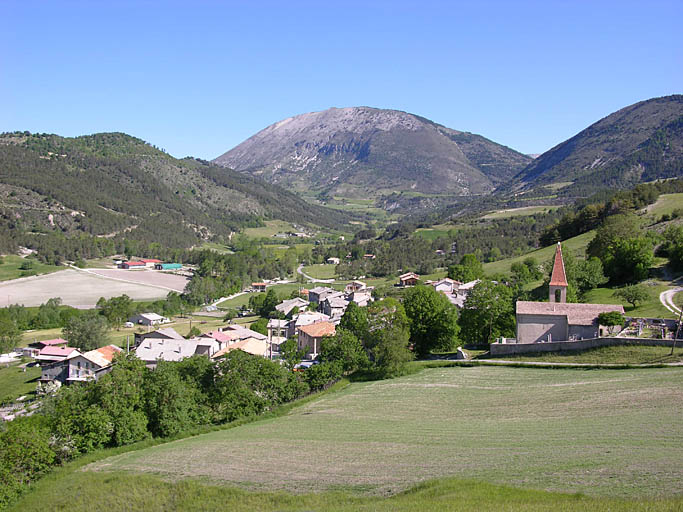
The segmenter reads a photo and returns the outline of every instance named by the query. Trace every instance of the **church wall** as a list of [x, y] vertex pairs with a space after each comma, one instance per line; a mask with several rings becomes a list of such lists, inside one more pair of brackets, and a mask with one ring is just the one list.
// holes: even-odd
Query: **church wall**
[[552, 341], [567, 341], [569, 333], [566, 316], [517, 314], [516, 316], [517, 324], [517, 343], [525, 344], [530, 343], [544, 342], [548, 340], [548, 336], [550, 333]]

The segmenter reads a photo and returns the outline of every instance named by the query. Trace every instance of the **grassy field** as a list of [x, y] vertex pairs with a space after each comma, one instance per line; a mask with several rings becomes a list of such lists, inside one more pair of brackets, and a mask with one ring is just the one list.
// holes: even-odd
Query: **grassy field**
[[265, 226], [256, 228], [245, 228], [244, 233], [247, 237], [254, 238], [269, 238], [278, 233], [293, 231], [297, 231], [292, 224], [288, 222], [277, 220], [269, 220], [264, 222]]
[[[523, 262], [526, 258], [531, 257], [535, 258], [539, 264], [552, 259], [556, 250], [556, 246], [548, 246], [517, 257], [504, 259], [494, 262], [484, 264], [484, 270], [489, 275], [500, 273], [509, 273], [511, 265], [516, 262]], [[582, 256], [588, 244], [595, 235], [595, 231], [590, 231], [581, 235], [574, 237], [562, 242], [563, 252], [571, 251], [577, 256]]]
[[19, 367], [19, 363], [12, 363], [8, 366], [4, 364], [0, 366], [0, 403], [4, 403], [8, 401], [13, 400], [23, 395], [27, 395], [33, 393], [36, 389], [37, 381], [40, 377], [41, 371], [39, 367], [35, 366], [27, 368], [25, 372]]
[[386, 496], [398, 493], [429, 479], [451, 477], [560, 492], [582, 492], [590, 495], [639, 499], [648, 497], [681, 496], [680, 482], [683, 477], [683, 430], [677, 427], [683, 414], [683, 368], [636, 370], [579, 370], [482, 367], [430, 368], [414, 375], [387, 381], [358, 383], [292, 410], [285, 416], [218, 431], [104, 459], [87, 467], [92, 471], [149, 473], [173, 482], [190, 476], [258, 491], [285, 491], [295, 493], [346, 491], [362, 495]]
[[204, 242], [198, 249], [209, 249], [214, 251], [220, 254], [234, 254], [234, 252], [228, 247], [222, 244], [214, 242]]
[[448, 236], [449, 232], [448, 230], [439, 229], [431, 228], [418, 228], [415, 233], [416, 235], [429, 240], [434, 240], [438, 238]]
[[546, 213], [558, 209], [560, 206], [529, 206], [517, 208], [500, 210], [488, 214], [482, 217], [485, 219], [499, 219], [520, 216], [527, 216], [539, 213]]
[[[671, 347], [655, 346], [641, 346], [633, 345], [626, 346], [602, 347], [581, 352], [570, 352], [523, 354], [511, 356], [504, 356], [500, 359], [522, 361], [593, 364], [651, 364], [683, 362], [683, 346], [676, 348], [671, 356]], [[487, 354], [479, 357], [490, 358]]]
[[[5, 255], [1, 257], [3, 262], [0, 266], [0, 281], [5, 281], [20, 278], [24, 272], [31, 272], [35, 275], [45, 274], [61, 270], [65, 270], [63, 266], [56, 266], [44, 264], [34, 259], [24, 259], [17, 255]], [[25, 271], [19, 268], [28, 261], [32, 266], [31, 271]]]
[[328, 279], [335, 278], [335, 272], [336, 266], [329, 264], [313, 264], [315, 265], [304, 266], [302, 270], [305, 273], [316, 279]]
[[683, 193], [678, 193], [674, 194], [662, 194], [655, 203], [646, 208], [646, 210], [650, 216], [658, 218], [665, 214], [671, 214], [674, 210], [683, 208]]
[[403, 493], [386, 498], [356, 495], [343, 491], [297, 495], [282, 493], [251, 492], [235, 488], [213, 485], [190, 479], [172, 482], [148, 475], [133, 475], [119, 472], [103, 474], [99, 473], [72, 472], [65, 474], [51, 475], [34, 485], [33, 491], [12, 509], [24, 512], [43, 512], [51, 510], [68, 510], [72, 512], [109, 512], [122, 510], [151, 512], [184, 511], [278, 512], [311, 511], [351, 512], [456, 511], [523, 511], [530, 512], [553, 511], [642, 512], [677, 511], [683, 504], [683, 499], [647, 500], [635, 501], [520, 489], [458, 479], [444, 479], [423, 484]]
[[663, 306], [659, 299], [659, 294], [671, 287], [659, 281], [647, 281], [644, 285], [650, 296], [649, 300], [639, 305], [635, 308], [626, 302], [613, 296], [614, 289], [604, 288], [597, 288], [586, 293], [586, 302], [600, 304], [622, 304], [627, 316], [650, 318], [678, 318]]

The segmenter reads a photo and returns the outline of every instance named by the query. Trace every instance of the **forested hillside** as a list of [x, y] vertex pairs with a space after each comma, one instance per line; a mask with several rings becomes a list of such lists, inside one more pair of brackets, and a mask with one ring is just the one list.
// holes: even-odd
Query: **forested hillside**
[[586, 197], [601, 188], [627, 188], [640, 183], [662, 178], [680, 177], [683, 170], [683, 95], [673, 95], [644, 101], [624, 108], [595, 123], [571, 138], [548, 151], [532, 162], [516, 176], [515, 181], [527, 189], [543, 186], [551, 186], [547, 191], [557, 190], [559, 195], [570, 197]]
[[251, 177], [192, 158], [176, 159], [141, 140], [121, 133], [107, 133], [71, 138], [53, 135], [17, 132], [0, 136], [0, 249], [4, 252], [14, 250], [19, 242], [26, 246], [71, 245], [105, 246], [124, 238], [179, 248], [189, 247], [207, 239], [227, 239], [230, 233], [248, 226], [258, 226], [265, 219], [276, 219], [331, 228], [341, 227], [349, 217], [344, 213], [305, 203], [295, 195]]

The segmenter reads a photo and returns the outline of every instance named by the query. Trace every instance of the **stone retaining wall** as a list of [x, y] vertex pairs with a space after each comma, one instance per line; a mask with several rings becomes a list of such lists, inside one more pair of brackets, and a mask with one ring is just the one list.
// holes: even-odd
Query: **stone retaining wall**
[[[670, 339], [665, 340], [659, 339], [603, 337], [599, 338], [585, 339], [578, 341], [547, 342], [543, 343], [509, 344], [493, 343], [490, 347], [490, 352], [491, 356], [499, 356], [545, 352], [576, 351], [580, 351], [607, 346], [632, 345], [661, 346], [671, 347], [674, 341]], [[677, 346], [683, 347], [683, 339], [677, 339]]]

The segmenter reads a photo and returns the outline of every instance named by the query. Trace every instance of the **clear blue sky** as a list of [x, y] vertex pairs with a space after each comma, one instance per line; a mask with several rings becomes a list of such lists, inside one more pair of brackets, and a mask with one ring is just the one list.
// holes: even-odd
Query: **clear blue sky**
[[596, 1], [481, 2], [380, 1], [308, 2], [169, 2], [1, 0], [0, 5], [0, 131], [28, 130], [72, 136], [105, 131], [122, 131], [149, 141], [175, 155], [214, 158], [273, 122], [301, 113], [335, 107], [363, 105], [409, 111], [458, 130], [475, 132], [525, 153], [543, 152], [615, 110], [646, 98], [683, 92], [683, 1], [600, 2]]

